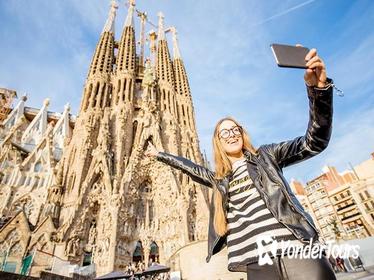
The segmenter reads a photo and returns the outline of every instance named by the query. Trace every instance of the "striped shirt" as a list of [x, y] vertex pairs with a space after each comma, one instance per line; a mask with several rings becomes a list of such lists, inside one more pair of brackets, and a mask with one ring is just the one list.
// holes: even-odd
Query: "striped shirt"
[[[277, 221], [277, 220], [267, 208], [249, 176], [245, 159], [233, 162], [233, 173], [232, 179], [229, 184], [228, 203], [229, 209], [227, 214], [228, 222], [228, 234], [227, 238], [228, 256], [228, 269], [231, 271], [241, 271], [245, 272], [247, 264], [258, 262], [259, 256], [258, 256], [256, 240], [259, 236], [269, 235], [279, 242], [281, 240], [290, 241], [290, 244], [297, 246], [303, 245], [285, 226]], [[266, 253], [271, 251], [271, 243], [264, 246]], [[276, 254], [280, 254], [280, 249]], [[269, 257], [273, 255], [270, 252]]]

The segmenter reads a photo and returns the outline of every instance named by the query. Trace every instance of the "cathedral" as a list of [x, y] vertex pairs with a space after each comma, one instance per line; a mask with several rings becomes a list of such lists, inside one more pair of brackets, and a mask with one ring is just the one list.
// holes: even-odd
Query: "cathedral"
[[[0, 123], [0, 255], [9, 267], [19, 274], [24, 257], [34, 254], [34, 258], [30, 270], [32, 276], [51, 268], [53, 259], [81, 266], [95, 264], [97, 275], [123, 270], [131, 262], [144, 261], [146, 265], [155, 262], [170, 266], [174, 270], [179, 270], [174, 264], [177, 253], [190, 244], [207, 240], [209, 191], [194, 183], [184, 174], [145, 156], [144, 152], [151, 141], [159, 150], [188, 158], [201, 165], [206, 164], [199, 147], [192, 98], [187, 75], [179, 49], [176, 27], [165, 26], [163, 14], [159, 12], [157, 30], [146, 30], [149, 25], [146, 13], [137, 10], [133, 0], [127, 6], [127, 15], [118, 41], [114, 30], [117, 5], [113, 0], [106, 21], [94, 52], [82, 93], [80, 108], [77, 116], [72, 115], [68, 103], [61, 113], [48, 111], [48, 106], [53, 100], [46, 99], [40, 109], [27, 107], [27, 96], [22, 96]], [[168, 36], [172, 43], [173, 56], [169, 53]], [[135, 34], [135, 21], [140, 28], [139, 34]]]

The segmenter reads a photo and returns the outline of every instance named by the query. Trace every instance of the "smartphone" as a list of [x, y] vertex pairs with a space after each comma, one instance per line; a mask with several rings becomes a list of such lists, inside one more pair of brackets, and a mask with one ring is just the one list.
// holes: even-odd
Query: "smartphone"
[[275, 58], [276, 62], [279, 67], [296, 68], [307, 69], [305, 57], [309, 51], [309, 49], [304, 47], [299, 47], [287, 45], [277, 44], [271, 44], [271, 48]]

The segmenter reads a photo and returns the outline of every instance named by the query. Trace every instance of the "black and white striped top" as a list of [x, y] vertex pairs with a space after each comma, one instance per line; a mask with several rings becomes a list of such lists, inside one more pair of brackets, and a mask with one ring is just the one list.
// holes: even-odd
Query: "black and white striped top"
[[[228, 269], [231, 271], [241, 271], [245, 272], [247, 264], [258, 262], [259, 256], [258, 256], [256, 240], [259, 236], [266, 234], [271, 236], [278, 241], [283, 240], [285, 241], [290, 240], [290, 244], [298, 246], [303, 244], [292, 234], [290, 230], [276, 220], [276, 219], [268, 209], [263, 201], [249, 176], [245, 159], [237, 161], [233, 163], [233, 177], [229, 184], [228, 203], [229, 209], [227, 214], [228, 222], [228, 234], [227, 238], [228, 254]], [[268, 246], [264, 246], [266, 251], [270, 252], [270, 243]]]

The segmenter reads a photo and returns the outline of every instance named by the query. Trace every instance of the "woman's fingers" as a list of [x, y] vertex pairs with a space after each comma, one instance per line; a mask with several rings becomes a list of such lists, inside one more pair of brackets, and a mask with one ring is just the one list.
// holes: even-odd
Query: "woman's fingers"
[[306, 64], [307, 67], [312, 64], [316, 62], [321, 61], [321, 60], [319, 56], [315, 56], [311, 58]]
[[316, 82], [315, 74], [313, 70], [314, 69], [306, 69], [304, 76], [305, 83], [309, 86], [313, 86], [317, 81]]
[[308, 68], [312, 69], [317, 68], [324, 68], [324, 63], [320, 61], [317, 61], [313, 63], [309, 65], [308, 64]]
[[326, 73], [326, 67], [323, 61], [317, 54], [317, 50], [313, 47], [308, 53], [305, 58], [307, 62], [306, 64], [307, 68], [304, 75], [304, 79], [307, 85], [310, 86], [316, 86], [321, 88], [325, 86], [327, 74]]
[[306, 54], [305, 60], [308, 61], [313, 57], [317, 55], [317, 50], [314, 48], [310, 50], [307, 55]]
[[319, 68], [324, 69], [325, 67], [325, 65], [321, 58], [319, 56], [315, 56], [311, 58], [306, 64], [306, 66], [310, 69]]

